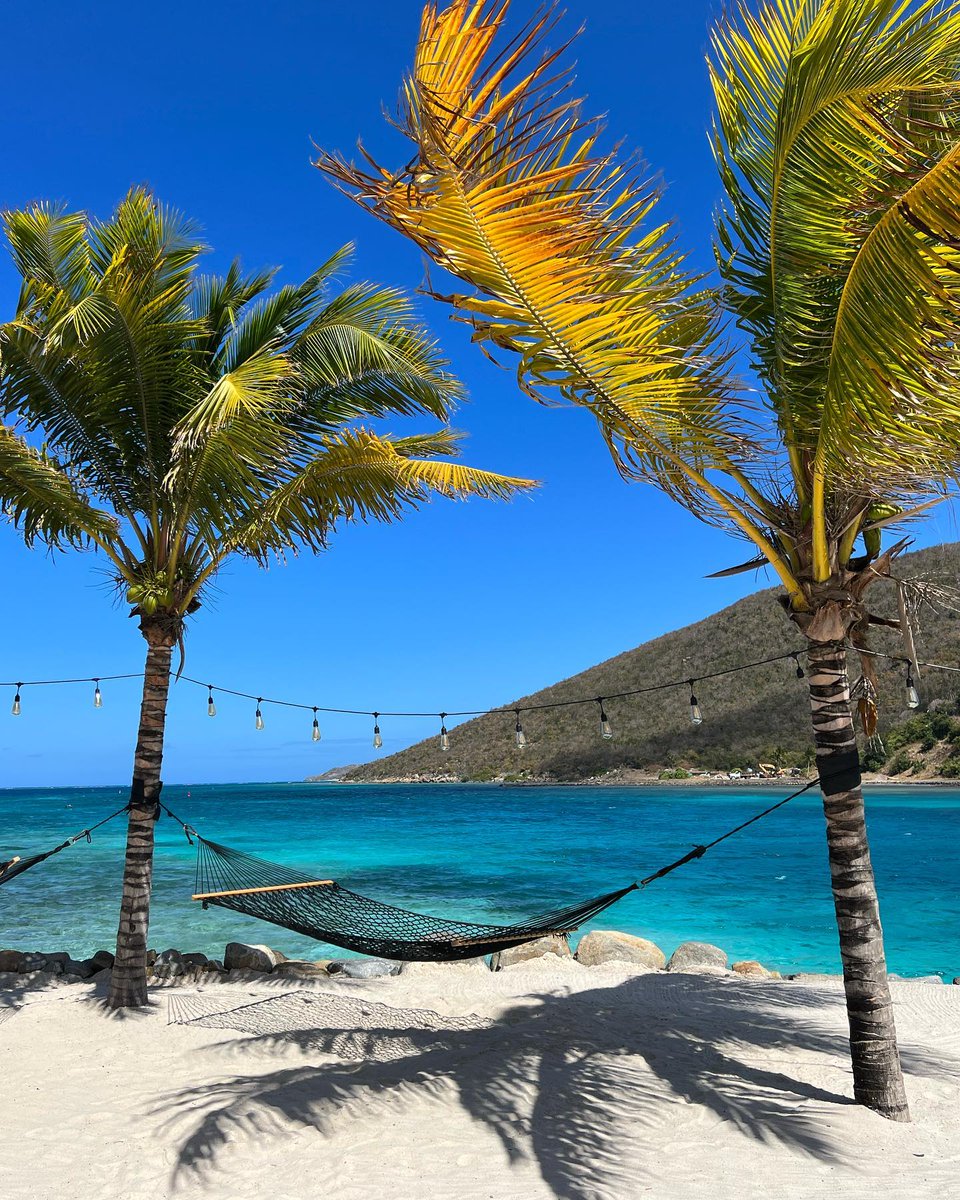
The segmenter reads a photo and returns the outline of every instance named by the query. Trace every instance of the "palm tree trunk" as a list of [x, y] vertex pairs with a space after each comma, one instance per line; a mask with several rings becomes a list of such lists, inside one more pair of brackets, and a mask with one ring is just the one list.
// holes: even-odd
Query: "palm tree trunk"
[[112, 971], [108, 1005], [113, 1008], [141, 1006], [147, 1003], [146, 958], [154, 846], [154, 828], [159, 812], [158, 803], [162, 786], [161, 773], [166, 709], [169, 686], [172, 650], [176, 637], [169, 618], [143, 617], [140, 627], [148, 644], [138, 736], [135, 753], [116, 955]]
[[850, 706], [844, 642], [809, 642], [811, 708], [826, 827], [833, 895], [839, 934], [856, 1100], [890, 1119], [909, 1122], [910, 1118], [900, 1063], [892, 1002], [888, 985], [878, 902], [869, 850], [854, 726]]

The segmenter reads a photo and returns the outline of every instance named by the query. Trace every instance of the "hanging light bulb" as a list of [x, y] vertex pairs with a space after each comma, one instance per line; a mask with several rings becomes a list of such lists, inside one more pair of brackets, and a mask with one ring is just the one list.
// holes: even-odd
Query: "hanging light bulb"
[[376, 712], [372, 714], [374, 718], [373, 743], [373, 747], [378, 750], [382, 748], [383, 742], [378, 722], [379, 714]]
[[520, 710], [516, 710], [515, 742], [518, 749], [523, 749], [528, 742], [524, 733], [520, 719]]
[[612, 739], [613, 733], [611, 725], [605, 712], [603, 697], [596, 700], [600, 707], [600, 732], [603, 739], [608, 740]]
[[796, 665], [796, 679], [802, 679], [805, 677], [805, 672], [799, 661], [799, 654], [792, 655]]
[[208, 685], [208, 690], [207, 713], [208, 717], [214, 717], [217, 715], [217, 711], [212, 692], [212, 685]]
[[919, 707], [920, 703], [920, 697], [915, 684], [912, 672], [912, 666], [909, 662], [907, 665], [906, 680], [907, 706], [912, 709]]
[[313, 711], [314, 716], [312, 725], [311, 738], [312, 742], [319, 742], [321, 739], [321, 733], [317, 715], [318, 709], [314, 706]]
[[698, 701], [693, 689], [694, 681], [690, 679], [689, 684], [691, 689], [690, 702], [690, 718], [693, 725], [698, 726], [702, 724], [703, 718], [702, 712]]
[[93, 706], [97, 709], [102, 708], [102, 697], [99, 685], [99, 679], [95, 679], [95, 689], [93, 701]]
[[449, 741], [448, 732], [445, 725], [445, 721], [446, 713], [440, 713], [441, 725], [439, 743], [441, 751], [449, 751]]
[[19, 683], [16, 686], [16, 692], [11, 710], [12, 716], [17, 716], [21, 715], [21, 706], [20, 689], [23, 684]]
[[255, 717], [255, 727], [257, 731], [261, 731], [265, 728], [260, 705], [262, 701], [262, 697], [257, 697], [257, 707]]

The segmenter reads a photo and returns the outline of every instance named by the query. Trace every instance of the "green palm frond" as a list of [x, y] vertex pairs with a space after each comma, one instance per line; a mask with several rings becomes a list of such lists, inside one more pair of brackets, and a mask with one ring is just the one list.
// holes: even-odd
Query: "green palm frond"
[[34, 448], [7, 426], [0, 425], [0, 510], [21, 530], [28, 546], [39, 540], [55, 546], [82, 546], [94, 541], [112, 541], [117, 531], [116, 522], [110, 514], [91, 505], [83, 491], [56, 460]]
[[509, 477], [437, 458], [458, 454], [459, 435], [447, 430], [392, 440], [361, 428], [323, 437], [313, 459], [292, 472], [270, 492], [250, 515], [222, 533], [224, 548], [242, 551], [261, 561], [299, 546], [321, 550], [333, 529], [342, 521], [392, 521], [437, 495], [453, 499], [470, 498], [507, 499], [538, 486], [532, 481]]
[[711, 69], [718, 111], [714, 145], [728, 199], [719, 221], [718, 260], [727, 283], [726, 300], [753, 339], [758, 367], [790, 448], [801, 495], [811, 490], [804, 459], [814, 456], [824, 490], [856, 486], [885, 474], [894, 486], [920, 486], [954, 472], [960, 447], [955, 399], [960, 369], [955, 333], [960, 315], [960, 288], [957, 283], [960, 119], [960, 13], [956, 4], [810, 0], [774, 0], [753, 14], [743, 7], [716, 31]]

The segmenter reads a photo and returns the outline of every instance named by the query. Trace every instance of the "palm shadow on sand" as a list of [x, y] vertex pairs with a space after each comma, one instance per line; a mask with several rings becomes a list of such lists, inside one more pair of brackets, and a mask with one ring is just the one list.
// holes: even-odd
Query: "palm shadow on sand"
[[[249, 1014], [269, 1001], [245, 1005], [243, 1028], [252, 1034], [211, 1048], [245, 1055], [280, 1045], [359, 1059], [351, 1063], [326, 1061], [264, 1073], [242, 1074], [186, 1088], [160, 1099], [151, 1111], [167, 1138], [187, 1134], [178, 1152], [173, 1183], [211, 1171], [236, 1134], [267, 1136], [274, 1118], [327, 1132], [359, 1106], [387, 1114], [415, 1096], [427, 1100], [454, 1087], [464, 1112], [496, 1133], [512, 1163], [533, 1159], [547, 1187], [562, 1200], [593, 1200], [638, 1184], [637, 1143], [645, 1140], [649, 1155], [640, 1168], [653, 1183], [670, 1164], [662, 1160], [660, 1131], [691, 1104], [735, 1126], [745, 1138], [777, 1143], [821, 1161], [852, 1165], [849, 1149], [830, 1138], [830, 1106], [853, 1104], [849, 1095], [817, 1086], [798, 1077], [810, 1060], [849, 1053], [842, 1029], [843, 994], [789, 984], [744, 984], [691, 976], [643, 975], [621, 984], [567, 995], [542, 994], [473, 1029], [422, 1029], [415, 1022], [376, 1028], [376, 1004], [371, 1005], [373, 1021], [363, 1030], [326, 1023], [257, 1033]], [[960, 1074], [960, 1062], [903, 1048], [904, 1068], [913, 1075]], [[759, 1053], [782, 1050], [785, 1070], [758, 1065]], [[837, 1088], [849, 1088], [848, 1072], [836, 1070]], [[220, 1027], [231, 1027], [228, 1012]]]

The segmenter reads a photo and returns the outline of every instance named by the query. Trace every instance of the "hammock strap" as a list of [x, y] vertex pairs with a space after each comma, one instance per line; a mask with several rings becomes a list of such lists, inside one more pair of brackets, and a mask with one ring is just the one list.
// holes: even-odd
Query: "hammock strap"
[[89, 844], [92, 840], [92, 833], [110, 821], [128, 811], [130, 806], [129, 802], [120, 809], [45, 852], [25, 859], [17, 857], [0, 864], [0, 884], [7, 882], [14, 877], [49, 858], [85, 838]]

